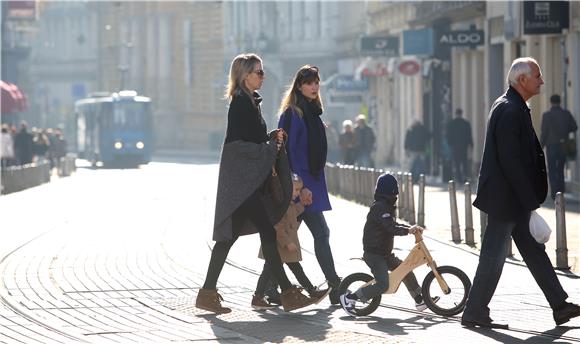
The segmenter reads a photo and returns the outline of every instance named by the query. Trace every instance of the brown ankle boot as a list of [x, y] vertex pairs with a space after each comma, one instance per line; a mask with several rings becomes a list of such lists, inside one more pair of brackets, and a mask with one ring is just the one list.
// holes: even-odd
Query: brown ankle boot
[[314, 304], [317, 300], [308, 297], [301, 293], [301, 288], [295, 287], [297, 286], [293, 286], [286, 290], [281, 293], [281, 300], [284, 310], [288, 312], [297, 309], [308, 306], [309, 305]]
[[196, 300], [196, 306], [197, 308], [212, 312], [218, 314], [223, 314], [230, 313], [231, 309], [226, 307], [222, 307], [221, 302], [223, 298], [217, 291], [217, 289], [208, 289], [200, 288]]

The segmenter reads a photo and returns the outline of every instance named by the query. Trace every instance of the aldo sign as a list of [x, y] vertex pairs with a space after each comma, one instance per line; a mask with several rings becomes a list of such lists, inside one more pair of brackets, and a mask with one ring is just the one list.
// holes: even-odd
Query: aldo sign
[[472, 47], [484, 44], [484, 34], [483, 30], [470, 30], [468, 31], [451, 31], [445, 32], [439, 36], [438, 42], [440, 45], [449, 46], [470, 46]]

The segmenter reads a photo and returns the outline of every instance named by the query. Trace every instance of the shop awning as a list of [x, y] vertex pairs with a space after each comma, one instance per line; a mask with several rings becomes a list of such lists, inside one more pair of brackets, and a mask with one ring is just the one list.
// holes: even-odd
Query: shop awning
[[1, 98], [1, 113], [12, 113], [26, 111], [27, 107], [27, 101], [26, 97], [17, 86], [11, 83], [0, 80]]
[[389, 74], [388, 62], [390, 62], [385, 58], [376, 58], [368, 57], [360, 63], [356, 69], [354, 74], [355, 80], [359, 80], [364, 77], [375, 77], [384, 76]]

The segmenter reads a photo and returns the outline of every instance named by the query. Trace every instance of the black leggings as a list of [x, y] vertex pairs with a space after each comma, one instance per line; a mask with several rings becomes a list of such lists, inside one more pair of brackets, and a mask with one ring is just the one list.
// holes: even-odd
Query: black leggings
[[232, 218], [234, 230], [234, 235], [232, 240], [216, 242], [213, 249], [203, 289], [216, 289], [217, 281], [225, 263], [230, 249], [239, 236], [235, 229], [240, 227], [241, 222], [247, 219], [253, 222], [259, 233], [262, 247], [262, 251], [266, 261], [270, 265], [270, 270], [274, 279], [280, 286], [283, 292], [292, 286], [283, 268], [276, 242], [276, 234], [275, 229], [266, 216], [262, 202], [260, 197], [258, 189], [235, 211]]
[[[306, 275], [300, 263], [298, 262], [288, 262], [286, 264], [291, 270], [301, 286], [308, 292], [309, 292], [315, 289], [311, 282]], [[267, 287], [268, 289], [271, 285], [270, 281], [272, 277], [271, 271], [268, 262], [265, 262], [264, 265], [263, 270], [258, 280], [256, 289], [255, 294], [260, 297], [264, 297]], [[274, 287], [278, 287], [275, 284]]]

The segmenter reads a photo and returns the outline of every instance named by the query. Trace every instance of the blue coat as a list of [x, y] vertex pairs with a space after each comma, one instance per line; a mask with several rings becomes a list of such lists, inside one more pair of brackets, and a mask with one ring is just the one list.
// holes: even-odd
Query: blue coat
[[505, 94], [499, 97], [492, 106], [488, 123], [483, 156], [479, 177], [477, 195], [473, 204], [479, 209], [492, 216], [506, 220], [516, 220], [536, 209], [544, 202], [547, 194], [547, 179], [544, 155], [531, 121], [530, 110], [523, 99], [517, 91], [510, 87]]
[[305, 208], [305, 212], [320, 212], [332, 209], [330, 203], [326, 184], [324, 171], [321, 172], [319, 176], [314, 176], [310, 171], [308, 160], [308, 137], [306, 125], [304, 119], [292, 110], [288, 109], [280, 118], [278, 125], [279, 128], [284, 128], [284, 117], [290, 114], [290, 124], [288, 132], [288, 141], [286, 147], [292, 171], [301, 177], [304, 183], [304, 187], [308, 188], [313, 193], [313, 203]]

